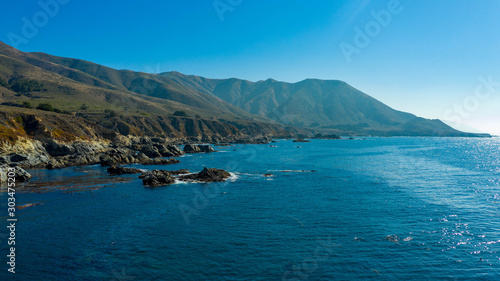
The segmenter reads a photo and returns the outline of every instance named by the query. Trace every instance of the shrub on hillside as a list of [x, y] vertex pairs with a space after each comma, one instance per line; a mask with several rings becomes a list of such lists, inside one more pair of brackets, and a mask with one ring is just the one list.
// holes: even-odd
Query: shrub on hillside
[[35, 91], [42, 91], [44, 86], [44, 84], [39, 82], [35, 80], [21, 80], [17, 81], [9, 87], [14, 91], [19, 93], [23, 93]]
[[41, 103], [35, 108], [37, 109], [45, 111], [49, 111], [58, 113], [62, 114], [66, 114], [70, 115], [72, 113], [70, 112], [65, 110], [61, 110], [57, 108], [54, 108], [51, 104], [47, 103]]
[[6, 80], [4, 80], [4, 79], [0, 77], [0, 86], [2, 86], [9, 89], [10, 87]]
[[41, 103], [35, 108], [37, 109], [47, 111], [54, 111], [54, 108], [51, 104], [47, 103]]
[[30, 102], [26, 101], [25, 100], [22, 104], [23, 107], [31, 109], [32, 107], [33, 109], [33, 107]]
[[183, 117], [187, 117], [188, 116], [186, 112], [184, 111], [176, 111], [172, 114], [175, 116]]

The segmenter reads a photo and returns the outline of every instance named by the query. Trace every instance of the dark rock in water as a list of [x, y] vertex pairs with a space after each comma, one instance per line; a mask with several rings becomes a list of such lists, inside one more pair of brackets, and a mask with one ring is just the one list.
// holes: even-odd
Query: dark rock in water
[[341, 139], [340, 136], [334, 134], [326, 135], [320, 134], [316, 134], [314, 138], [319, 139]]
[[188, 144], [184, 146], [184, 152], [187, 153], [206, 153], [213, 152], [215, 151], [211, 145], [200, 145], [192, 144]]
[[139, 163], [143, 165], [168, 165], [180, 163], [180, 161], [176, 159], [172, 158], [167, 159], [159, 158], [153, 158], [155, 159], [150, 159]]
[[211, 145], [198, 145], [199, 148], [201, 152], [206, 153], [215, 152], [215, 151]]
[[227, 143], [219, 143], [214, 146], [233, 146], [231, 144]]
[[191, 173], [190, 172], [188, 169], [179, 169], [181, 170], [170, 171], [168, 172], [172, 175], [179, 175]]
[[250, 138], [240, 138], [234, 141], [235, 143], [244, 144], [269, 144], [270, 141], [272, 141], [272, 138], [268, 137], [264, 137], [256, 138], [248, 137]]
[[143, 180], [143, 184], [146, 186], [151, 187], [155, 187], [169, 185], [174, 183], [175, 179], [171, 176], [169, 172], [164, 170], [154, 170], [142, 174], [138, 177]]
[[227, 171], [220, 169], [216, 169], [214, 168], [208, 169], [205, 167], [202, 171], [196, 174], [187, 175], [178, 177], [180, 180], [189, 181], [213, 182], [220, 182], [224, 181], [231, 176]]
[[298, 139], [293, 140], [293, 142], [305, 142], [303, 143], [307, 142], [311, 142], [309, 140], [305, 140], [305, 139], [300, 138]]
[[273, 177], [273, 175], [269, 173], [267, 173], [262, 176], [266, 177]]
[[112, 175], [116, 175], [131, 174], [135, 174], [142, 173], [142, 170], [133, 168], [128, 168], [122, 167], [112, 166], [107, 169], [107, 171]]
[[20, 167], [18, 166], [12, 167], [6, 164], [2, 164], [4, 165], [0, 165], [0, 182], [7, 182], [8, 179], [9, 169], [14, 169], [15, 179], [16, 182], [24, 182], [30, 180], [32, 177], [29, 173]]
[[201, 152], [200, 148], [196, 145], [188, 144], [187, 143], [184, 147], [183, 151], [186, 153], [197, 153]]
[[389, 235], [384, 238], [387, 240], [395, 243], [399, 243], [400, 239], [397, 235]]

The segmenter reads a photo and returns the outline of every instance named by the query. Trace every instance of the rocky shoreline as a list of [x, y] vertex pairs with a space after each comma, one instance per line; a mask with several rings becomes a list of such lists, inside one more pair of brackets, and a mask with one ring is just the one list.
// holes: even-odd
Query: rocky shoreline
[[[253, 138], [249, 137], [233, 139], [227, 138], [219, 138], [215, 139], [207, 138], [169, 139], [165, 138], [144, 136], [138, 137], [131, 136], [127, 137], [122, 137], [113, 142], [107, 140], [93, 141], [81, 141], [65, 143], [51, 139], [44, 141], [36, 140], [26, 141], [22, 144], [10, 147], [3, 146], [3, 152], [0, 156], [0, 182], [7, 182], [8, 168], [15, 167], [16, 171], [16, 181], [21, 182], [29, 180], [32, 176], [25, 170], [36, 168], [57, 169], [74, 166], [80, 166], [100, 164], [102, 166], [111, 166], [108, 170], [109, 174], [118, 175], [143, 172], [137, 169], [117, 167], [119, 165], [133, 164], [150, 165], [169, 165], [181, 162], [173, 157], [178, 157], [186, 153], [210, 153], [216, 151], [211, 144], [203, 143], [203, 141], [211, 142], [216, 146], [220, 144], [225, 146], [231, 143], [268, 143], [272, 141], [272, 137], [263, 137]], [[185, 181], [198, 179], [190, 177], [184, 177]], [[206, 181], [202, 175], [200, 181]], [[217, 176], [216, 181], [221, 179]]]
[[[274, 142], [273, 138], [291, 138], [291, 136], [262, 136], [256, 137], [242, 136], [224, 137], [203, 135], [199, 137], [173, 138], [138, 136], [125, 136], [117, 134], [110, 138], [96, 138], [91, 141], [80, 140], [66, 142], [52, 138], [42, 138], [34, 139], [29, 137], [20, 139], [14, 143], [4, 142], [0, 145], [0, 183], [6, 182], [9, 168], [15, 167], [16, 181], [21, 182], [31, 180], [31, 176], [26, 170], [39, 168], [56, 169], [77, 166], [96, 165], [109, 166], [108, 172], [113, 175], [140, 173], [142, 170], [118, 167], [120, 165], [132, 164], [149, 165], [169, 165], [181, 162], [175, 158], [188, 153], [208, 153], [215, 152], [214, 146], [228, 146], [234, 144], [267, 144]], [[197, 179], [193, 175], [177, 177], [181, 180], [192, 180], [204, 182], [209, 181], [220, 181], [220, 172], [208, 169]], [[159, 181], [171, 183], [171, 176], [176, 174], [169, 171], [167, 178]], [[166, 173], [160, 171], [152, 174], [152, 176], [161, 177]], [[299, 136], [295, 141], [307, 142]], [[222, 175], [227, 176], [225, 170]]]

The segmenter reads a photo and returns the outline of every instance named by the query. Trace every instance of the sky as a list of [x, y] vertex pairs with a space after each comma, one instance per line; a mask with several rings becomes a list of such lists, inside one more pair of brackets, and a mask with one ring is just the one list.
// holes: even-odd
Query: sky
[[456, 128], [467, 131], [500, 134], [500, 1], [494, 0], [471, 1], [467, 0], [380, 0], [376, 1], [360, 0], [342, 1], [320, 0], [313, 1], [291, 0], [198, 0], [86, 1], [66, 0], [14, 1], [0, 0], [0, 40], [21, 50], [43, 52], [59, 56], [83, 59], [115, 68], [155, 73], [173, 71], [213, 78], [228, 78], [233, 77], [255, 81], [271, 78], [281, 81], [296, 82], [309, 78], [342, 80], [371, 96], [396, 109], [432, 119], [440, 119]]

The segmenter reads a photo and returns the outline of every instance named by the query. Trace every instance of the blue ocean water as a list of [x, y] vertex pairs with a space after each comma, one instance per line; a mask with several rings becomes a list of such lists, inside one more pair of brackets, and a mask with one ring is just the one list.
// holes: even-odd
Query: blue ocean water
[[[180, 157], [181, 163], [164, 167], [130, 165], [146, 169], [161, 168], [171, 170], [185, 168], [195, 171], [210, 167], [226, 169], [235, 175], [225, 183], [182, 183], [156, 188], [144, 188], [136, 175], [113, 177], [108, 175], [104, 167], [97, 166], [31, 171], [35, 178], [25, 186], [20, 186], [16, 196], [18, 204], [42, 203], [17, 211], [16, 246], [16, 275], [7, 272], [7, 235], [3, 232], [0, 252], [3, 260], [0, 273], [0, 280], [500, 280], [500, 139], [450, 138], [366, 138], [351, 140], [314, 140], [309, 143], [294, 143], [284, 140], [268, 145], [240, 145], [218, 148], [220, 152], [209, 154], [197, 154]], [[7, 193], [0, 193], [2, 224], [6, 224]]]

